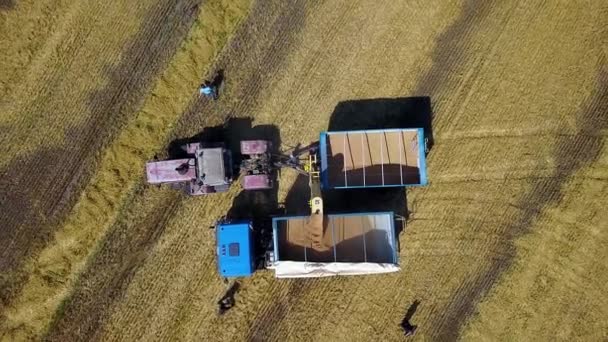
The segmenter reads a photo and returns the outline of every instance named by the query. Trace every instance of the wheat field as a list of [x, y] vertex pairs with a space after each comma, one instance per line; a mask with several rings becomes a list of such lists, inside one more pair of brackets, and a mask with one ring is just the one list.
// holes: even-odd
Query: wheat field
[[[0, 335], [3, 340], [28, 340], [339, 341], [404, 340], [399, 324], [413, 302], [419, 303], [411, 319], [418, 340], [523, 341], [608, 340], [608, 151], [608, 4], [600, 0], [554, 1], [260, 1], [192, 0], [115, 2], [39, 1], [0, 2], [0, 140], [5, 150], [0, 156], [0, 251]], [[433, 145], [428, 156], [429, 186], [405, 190], [382, 205], [410, 214], [399, 238], [402, 271], [385, 275], [278, 281], [269, 270], [239, 281], [235, 308], [218, 317], [216, 303], [226, 290], [216, 271], [214, 232], [207, 227], [231, 210], [258, 210], [259, 195], [242, 193], [237, 184], [227, 193], [191, 198], [171, 189], [145, 185], [142, 165], [156, 154], [164, 158], [171, 141], [196, 135], [229, 119], [250, 119], [255, 126], [277, 128], [283, 145], [309, 142], [340, 122], [368, 121], [384, 111], [395, 110], [414, 117], [416, 108], [389, 108], [393, 98], [405, 103], [414, 98], [429, 99]], [[276, 203], [301, 203], [306, 194], [295, 174], [284, 172], [274, 195]], [[197, 97], [200, 80], [221, 69], [227, 77], [218, 102]]]

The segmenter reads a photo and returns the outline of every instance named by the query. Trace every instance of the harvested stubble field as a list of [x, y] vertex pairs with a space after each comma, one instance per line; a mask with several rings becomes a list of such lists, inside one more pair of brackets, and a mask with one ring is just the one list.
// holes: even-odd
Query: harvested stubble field
[[[420, 301], [412, 320], [419, 340], [604, 340], [608, 338], [608, 150], [608, 4], [603, 1], [343, 1], [272, 1], [172, 0], [125, 2], [0, 0], [0, 142], [4, 148], [0, 158], [0, 333], [3, 340], [275, 340], [402, 340], [399, 324], [411, 302]], [[226, 291], [215, 270], [213, 231], [206, 228], [228, 211], [262, 199], [257, 195], [239, 193], [238, 187], [212, 197], [188, 198], [172, 190], [144, 185], [143, 162], [165, 151], [171, 140], [192, 136], [231, 117], [251, 117], [254, 125], [276, 125], [283, 143], [307, 142], [336, 122], [367, 120], [377, 112], [399, 110], [415, 116], [415, 108], [391, 108], [391, 98], [430, 97], [434, 143], [429, 155], [429, 186], [407, 190], [408, 224], [400, 236], [402, 272], [388, 275], [278, 281], [267, 271], [242, 281], [235, 308], [219, 318], [215, 303]], [[197, 97], [196, 88], [202, 77], [223, 68], [227, 78], [220, 101], [212, 103]], [[295, 176], [284, 171], [275, 200], [286, 203], [301, 200]], [[405, 212], [405, 203], [397, 200], [389, 205]]]

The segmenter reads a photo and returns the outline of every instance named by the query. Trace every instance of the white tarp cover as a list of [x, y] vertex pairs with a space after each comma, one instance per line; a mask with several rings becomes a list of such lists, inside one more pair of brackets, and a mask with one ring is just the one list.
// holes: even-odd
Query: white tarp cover
[[343, 275], [363, 275], [387, 273], [396, 272], [400, 270], [399, 265], [387, 263], [354, 263], [340, 262], [320, 263], [292, 261], [279, 261], [274, 263], [273, 267], [276, 278], [297, 278], [320, 277]]

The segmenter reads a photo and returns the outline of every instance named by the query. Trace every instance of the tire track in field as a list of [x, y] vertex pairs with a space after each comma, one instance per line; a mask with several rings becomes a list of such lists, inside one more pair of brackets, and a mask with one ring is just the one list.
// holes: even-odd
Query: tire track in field
[[[468, 0], [463, 4], [461, 16], [444, 32], [437, 38], [435, 51], [433, 51], [431, 69], [419, 80], [414, 94], [427, 96], [432, 94], [437, 96], [434, 101], [435, 103], [442, 102], [442, 96], [459, 96], [464, 93], [468, 97], [477, 80], [488, 53], [492, 53], [502, 32], [498, 32], [497, 36], [490, 40], [484, 48], [484, 54], [480, 60], [475, 61], [476, 67], [471, 67], [464, 80], [460, 81], [460, 87], [453, 92], [442, 92], [441, 89], [454, 78], [458, 75], [458, 68], [469, 59], [468, 53], [474, 42], [470, 38], [482, 22], [496, 5], [492, 0], [481, 3], [472, 0]], [[433, 117], [433, 129], [438, 132], [453, 121], [452, 118], [458, 114], [450, 108], [446, 111], [446, 116], [437, 120]], [[513, 11], [509, 12], [502, 21], [508, 21]], [[517, 6], [512, 5], [511, 10]]]
[[[272, 302], [262, 308], [260, 314], [251, 325], [247, 334], [246, 341], [250, 341], [254, 342], [271, 340], [284, 317], [293, 306], [293, 304], [305, 289], [310, 286], [311, 280], [301, 279], [291, 279], [287, 281], [287, 293], [283, 296], [274, 296]], [[275, 282], [274, 283], [279, 283], [283, 284], [283, 282]]]
[[[89, 39], [92, 34], [96, 40], [95, 34], [97, 30], [104, 30], [98, 25], [102, 19], [95, 14], [107, 12], [110, 5], [104, 3], [91, 5], [82, 3], [77, 6], [71, 6], [69, 11], [64, 14], [57, 29], [52, 32], [46, 43], [35, 52], [32, 60], [28, 65], [25, 79], [17, 86], [17, 90], [9, 102], [15, 102], [14, 107], [17, 112], [29, 114], [20, 116], [13, 125], [18, 137], [23, 138], [26, 134], [32, 134], [37, 147], [41, 145], [39, 140], [34, 133], [39, 132], [34, 125], [38, 124], [31, 118], [44, 119], [49, 118], [51, 113], [55, 113], [69, 123], [84, 121], [83, 112], [87, 112], [85, 102], [78, 96], [68, 96], [73, 93], [87, 94], [97, 89], [98, 85], [94, 82], [74, 82], [70, 70], [74, 62], [82, 63], [86, 57], [115, 63], [123, 49], [114, 45], [113, 41], [98, 43]], [[95, 77], [104, 71], [101, 65], [90, 70], [85, 67], [84, 71], [93, 73], [78, 75], [82, 77]], [[121, 32], [129, 25], [127, 20], [115, 22], [114, 31]], [[50, 120], [55, 129], [68, 131], [66, 123], [58, 123]], [[145, 11], [134, 6], [132, 16]], [[10, 148], [9, 144], [9, 154], [13, 154]], [[52, 132], [47, 128], [45, 132]], [[147, 4], [137, 5], [143, 7]], [[94, 49], [92, 52], [87, 47]], [[50, 68], [52, 72], [45, 70]], [[95, 65], [95, 61], [90, 62]]]
[[[155, 210], [155, 206], [145, 209], [145, 201], [141, 201], [128, 208], [124, 208], [125, 212], [120, 214], [127, 218], [114, 226], [91, 263], [80, 277], [79, 282], [52, 323], [44, 340], [55, 341], [98, 340], [101, 332], [100, 327], [107, 317], [114, 302], [121, 299], [130, 280], [145, 260], [147, 254], [156, 243], [162, 234], [167, 223], [171, 217], [171, 213], [181, 204], [178, 194], [167, 191], [160, 191], [152, 200], [158, 201], [166, 206], [166, 210]], [[152, 190], [141, 187], [133, 194], [141, 199], [151, 197]], [[115, 277], [107, 277], [110, 273]]]
[[563, 196], [562, 189], [566, 182], [578, 171], [592, 164], [598, 157], [603, 147], [602, 131], [608, 128], [608, 73], [605, 56], [598, 59], [598, 73], [595, 92], [587, 102], [586, 108], [578, 113], [573, 113], [576, 118], [577, 130], [576, 135], [561, 135], [555, 144], [554, 155], [556, 163], [553, 173], [549, 177], [533, 178], [531, 189], [515, 207], [522, 208], [521, 212], [504, 230], [503, 243], [492, 246], [489, 251], [493, 257], [490, 265], [481, 269], [474, 277], [466, 281], [440, 315], [437, 327], [433, 332], [433, 337], [442, 340], [453, 340], [457, 338], [460, 331], [466, 321], [474, 312], [476, 304], [482, 299], [504, 271], [509, 268], [515, 255], [514, 241], [520, 236], [528, 231], [545, 208], [559, 202]]
[[[56, 108], [58, 104], [53, 102], [52, 89], [56, 88], [53, 84], [59, 84], [62, 79], [61, 74], [63, 70], [69, 68], [71, 64], [77, 56], [84, 52], [80, 48], [79, 44], [83, 44], [91, 29], [90, 27], [85, 27], [86, 32], [76, 32], [75, 38], [71, 39], [66, 38], [67, 42], [63, 42], [63, 45], [68, 45], [64, 52], [59, 55], [73, 57], [66, 61], [62, 69], [52, 74], [45, 75], [42, 82], [42, 88], [31, 103], [22, 111], [41, 113], [45, 111], [60, 111], [64, 108]], [[71, 128], [66, 135], [70, 138], [76, 141], [81, 141], [85, 139], [84, 145], [89, 145], [91, 141], [99, 140], [99, 135], [103, 136], [104, 130], [110, 127], [114, 124], [118, 124], [125, 113], [118, 113], [114, 117], [106, 112], [114, 109], [107, 106], [113, 104], [110, 99], [101, 99], [102, 106], [90, 105], [92, 114], [99, 114], [103, 112], [104, 118], [93, 115], [93, 124], [86, 123], [87, 126], [94, 126], [94, 129], [84, 129], [84, 126]], [[91, 102], [96, 100], [96, 94], [101, 94], [116, 89], [114, 93], [118, 93], [120, 88], [124, 89], [126, 83], [138, 79], [136, 78], [130, 79], [124, 76], [126, 73], [123, 62], [122, 68], [110, 69], [110, 85], [103, 90], [99, 91], [95, 90], [90, 97]], [[142, 50], [135, 48], [133, 44], [131, 46], [127, 46], [125, 54], [135, 67], [131, 71], [136, 72], [146, 66], [140, 63], [142, 55], [146, 55], [151, 50], [138, 53], [134, 50]], [[150, 10], [154, 16], [148, 21], [158, 23], [155, 27], [149, 30], [153, 34], [160, 30], [162, 23], [162, 18], [168, 14], [164, 11], [160, 13]], [[71, 169], [75, 165], [60, 162], [60, 168], [55, 174], [62, 175], [66, 169], [68, 174], [73, 173]], [[62, 189], [61, 182], [57, 182], [51, 185], [55, 187], [47, 189], [46, 193], [52, 196]], [[60, 103], [69, 108], [77, 105], [74, 99], [68, 99], [66, 103]], [[27, 182], [35, 185], [35, 179], [39, 176], [29, 173]], [[133, 87], [134, 83], [130, 83], [129, 90], [137, 94], [137, 88]], [[51, 201], [51, 199], [43, 197], [37, 200], [41, 202]], [[73, 146], [67, 146], [66, 150], [70, 152], [78, 152], [73, 150]], [[108, 45], [103, 46], [101, 53], [108, 51]], [[90, 87], [81, 91], [83, 92], [94, 91]], [[54, 208], [50, 208], [47, 212], [50, 216], [53, 212]], [[73, 113], [72, 117], [77, 116], [78, 113]], [[104, 11], [103, 7], [96, 11]], [[51, 109], [47, 106], [51, 102]], [[115, 29], [120, 31], [120, 26]], [[134, 59], [130, 58], [133, 56], [137, 57]], [[152, 44], [157, 43], [153, 41]]]
[[[109, 85], [103, 89], [94, 91], [89, 97], [89, 106], [93, 115], [84, 125], [71, 130], [69, 134], [77, 140], [83, 140], [84, 146], [94, 146], [100, 135], [105, 138], [96, 148], [102, 150], [124, 121], [128, 114], [135, 112], [140, 105], [144, 98], [145, 92], [154, 78], [168, 61], [186, 34], [196, 15], [196, 0], [175, 1], [160, 3], [152, 12], [143, 29], [133, 41], [133, 45], [127, 49], [122, 58], [123, 62], [117, 67], [109, 70]], [[103, 113], [119, 113], [116, 117], [103, 117]], [[80, 162], [80, 168], [86, 165]]]
[[[80, 103], [80, 99], [68, 99], [66, 107], [84, 108], [88, 105], [89, 118], [82, 125], [69, 128], [65, 132], [66, 137], [71, 141], [77, 141], [81, 146], [85, 146], [85, 150], [79, 151], [80, 146], [76, 147], [74, 153], [79, 154], [80, 159], [73, 162], [63, 163], [63, 167], [57, 170], [56, 174], [63, 176], [67, 179], [71, 179], [70, 184], [85, 184], [91, 176], [90, 172], [84, 175], [85, 179], [80, 183], [80, 179], [89, 164], [96, 165], [100, 155], [91, 152], [103, 150], [129, 115], [133, 113], [135, 109], [120, 111], [115, 105], [123, 101], [129, 101], [129, 105], [137, 105], [138, 101], [143, 101], [143, 89], [149, 81], [142, 80], [137, 73], [148, 66], [155, 68], [155, 63], [142, 64], [141, 56], [148, 53], [133, 45], [128, 47], [121, 56], [123, 62], [115, 68], [107, 68], [108, 78], [108, 85], [101, 90], [91, 85], [81, 89], [81, 92], [89, 94], [88, 103]], [[57, 103], [52, 102], [53, 96], [52, 91], [54, 87], [50, 87], [45, 96], [32, 102], [32, 111], [41, 113], [45, 111], [61, 111]], [[157, 24], [148, 31], [153, 33], [161, 32], [160, 28], [164, 16], [169, 14], [165, 11], [158, 13], [155, 8], [148, 10], [154, 15], [146, 20]], [[56, 196], [57, 192], [62, 192], [60, 198], [67, 199], [71, 193], [69, 187], [64, 191], [60, 182], [55, 184], [46, 192], [51, 196]], [[77, 54], [66, 53], [65, 55], [73, 57], [67, 62], [66, 70], [80, 54], [87, 52], [76, 47]], [[135, 77], [130, 77], [123, 66], [130, 63], [137, 66], [131, 69]], [[61, 80], [61, 71], [56, 74], [50, 75], [52, 81], [59, 84]], [[103, 99], [104, 94], [112, 91], [123, 96]], [[63, 203], [59, 202], [47, 211], [51, 215]], [[112, 53], [110, 46], [106, 45], [99, 53]], [[105, 59], [113, 62], [120, 56], [116, 55]], [[53, 103], [53, 107], [45, 109], [44, 104], [48, 102]], [[41, 198], [39, 202], [51, 202], [52, 198]], [[74, 111], [70, 119], [80, 116], [78, 111]], [[121, 23], [115, 30], [120, 30], [125, 23]], [[73, 150], [73, 146], [66, 146], [67, 151]], [[168, 46], [168, 51], [174, 51], [174, 49]], [[153, 36], [151, 45], [155, 43]], [[97, 11], [104, 11], [103, 7]], [[91, 153], [96, 157], [90, 157]], [[87, 27], [88, 32], [92, 29]], [[101, 104], [97, 106], [94, 102]]]
[[63, 220], [74, 204], [79, 191], [92, 175], [90, 168], [101, 156], [99, 152], [111, 139], [119, 123], [138, 108], [150, 83], [168, 61], [196, 17], [196, 0], [182, 1], [165, 1], [154, 8], [140, 32], [125, 49], [121, 64], [111, 70], [107, 87], [91, 95], [90, 102], [91, 119], [83, 125], [72, 129], [67, 135], [74, 143], [63, 148], [38, 151], [26, 159], [16, 160], [1, 172], [3, 176], [0, 180], [0, 212], [4, 212], [4, 226], [0, 233], [0, 240], [5, 243], [0, 257], [0, 273], [9, 275], [0, 280], [0, 300], [5, 306], [19, 289], [25, 275], [19, 273], [23, 261], [36, 254], [52, 234], [54, 227]]

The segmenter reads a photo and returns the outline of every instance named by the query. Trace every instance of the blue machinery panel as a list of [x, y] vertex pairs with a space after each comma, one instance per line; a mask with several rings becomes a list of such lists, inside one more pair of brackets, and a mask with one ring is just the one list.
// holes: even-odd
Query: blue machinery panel
[[233, 277], [248, 276], [252, 275], [255, 270], [255, 265], [252, 232], [250, 222], [246, 221], [220, 223], [216, 229], [218, 268], [219, 274], [224, 277]]

